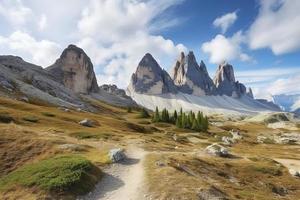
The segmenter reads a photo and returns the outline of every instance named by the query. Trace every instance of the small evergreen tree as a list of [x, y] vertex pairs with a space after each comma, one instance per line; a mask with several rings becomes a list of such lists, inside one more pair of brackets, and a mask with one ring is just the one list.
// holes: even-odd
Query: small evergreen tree
[[142, 109], [140, 113], [140, 117], [143, 118], [149, 118], [150, 116], [148, 112], [145, 108], [142, 108]]
[[155, 112], [152, 119], [153, 122], [159, 122], [160, 120], [160, 114], [158, 108], [159, 107], [156, 107]]
[[132, 113], [132, 109], [129, 105], [129, 107], [127, 107], [127, 111], [128, 113]]
[[173, 115], [174, 121], [175, 123], [176, 121], [178, 116], [177, 115], [177, 111], [175, 110]]
[[176, 122], [176, 127], [181, 128], [183, 128], [182, 123], [182, 116], [178, 116], [180, 117], [177, 117]]

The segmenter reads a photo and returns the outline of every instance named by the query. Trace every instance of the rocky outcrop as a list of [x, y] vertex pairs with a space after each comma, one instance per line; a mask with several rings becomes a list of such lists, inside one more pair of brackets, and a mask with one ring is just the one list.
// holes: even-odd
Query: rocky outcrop
[[101, 90], [103, 90], [110, 94], [111, 94], [123, 97], [128, 98], [128, 97], [123, 89], [119, 89], [116, 85], [105, 84], [103, 85], [102, 85], [98, 88]]
[[256, 101], [265, 106], [268, 108], [269, 108], [276, 111], [281, 111], [281, 108], [277, 105], [275, 104], [271, 101], [269, 101], [265, 99], [255, 99]]
[[156, 95], [166, 93], [174, 93], [178, 92], [171, 78], [167, 72], [161, 68], [154, 58], [153, 58], [151, 54], [147, 53], [142, 59], [139, 63], [135, 73], [133, 74], [131, 78], [130, 85], [128, 86], [128, 90], [129, 92], [133, 92], [152, 95]]
[[203, 61], [201, 61], [200, 66], [198, 64], [194, 55], [192, 51], [191, 50], [187, 56], [185, 56], [183, 52], [182, 52], [173, 69], [173, 76], [174, 84], [179, 87], [178, 88], [181, 92], [189, 94], [197, 95], [197, 96], [214, 94], [215, 90], [215, 87], [212, 80], [209, 76], [205, 65]]
[[36, 99], [52, 104], [67, 106], [73, 105], [80, 106], [82, 103], [78, 97], [72, 93], [72, 91], [65, 87], [59, 82], [57, 82], [55, 77], [50, 73], [46, 71], [41, 67], [24, 61], [22, 58], [15, 56], [0, 56], [0, 86], [6, 90], [5, 94], [14, 97], [20, 95], [24, 95], [31, 99]]
[[249, 88], [251, 87], [247, 88], [246, 93], [247, 96], [251, 98], [254, 98], [254, 96], [251, 88]]
[[218, 67], [216, 74], [214, 78], [214, 83], [217, 89], [217, 93], [220, 95], [224, 95], [231, 96], [236, 98], [246, 94], [246, 87], [242, 84], [235, 80], [234, 71], [232, 65], [229, 64], [225, 62], [221, 64]]
[[84, 51], [80, 48], [74, 45], [69, 45], [62, 53], [60, 57], [53, 65], [45, 69], [55, 77], [57, 81], [61, 82], [64, 86], [76, 93], [83, 93], [85, 94], [99, 91], [98, 90], [98, 87], [95, 74], [93, 69], [93, 65], [90, 59]]

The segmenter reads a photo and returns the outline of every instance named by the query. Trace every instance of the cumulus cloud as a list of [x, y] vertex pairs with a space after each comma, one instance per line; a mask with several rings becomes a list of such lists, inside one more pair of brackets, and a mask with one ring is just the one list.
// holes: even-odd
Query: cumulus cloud
[[[181, 44], [175, 44], [170, 40], [161, 36], [159, 31], [166, 29], [181, 23], [180, 19], [173, 16], [169, 16], [167, 10], [183, 2], [185, 0], [163, 0], [159, 1], [153, 0], [142, 1], [130, 0], [89, 0], [85, 1], [79, 0], [61, 0], [59, 4], [55, 4], [50, 0], [36, 1], [38, 0], [5, 0], [0, 2], [0, 15], [5, 15], [5, 19], [8, 23], [6, 28], [13, 31], [8, 34], [0, 31], [0, 54], [12, 54], [21, 56], [28, 61], [44, 66], [52, 64], [66, 46], [70, 43], [74, 43], [84, 49], [91, 58], [98, 78], [99, 84], [106, 83], [116, 83], [120, 87], [125, 88], [139, 61], [145, 53], [150, 52], [158, 61], [163, 67], [169, 67], [178, 53], [187, 49]], [[18, 26], [14, 26], [10, 20], [16, 18]], [[11, 14], [6, 13], [10, 8]], [[69, 11], [64, 10], [67, 6]]]
[[23, 1], [21, 0], [1, 0], [0, 3], [0, 15], [1, 15], [5, 18], [12, 24], [15, 26], [17, 26], [25, 24], [30, 17], [32, 17], [32, 10], [28, 7], [24, 6]]
[[253, 89], [253, 92], [256, 98], [263, 98], [271, 100], [271, 95], [286, 94], [300, 94], [300, 87], [299, 89], [300, 81], [300, 67], [289, 67], [283, 66], [281, 67], [274, 67], [266, 69], [262, 69], [242, 71], [237, 71], [235, 72], [237, 79]]
[[42, 15], [41, 15], [38, 25], [39, 26], [39, 30], [42, 31], [47, 27], [47, 18], [45, 14], [44, 14]]
[[20, 56], [23, 56], [24, 59], [31, 60], [35, 63], [39, 64], [43, 66], [48, 66], [53, 63], [58, 56], [59, 55], [60, 47], [59, 45], [53, 42], [46, 40], [42, 40], [38, 41], [30, 35], [27, 33], [21, 31], [17, 31], [6, 37], [0, 36], [0, 54], [16, 54]]
[[277, 55], [295, 51], [300, 48], [300, 11], [300, 0], [269, 0], [265, 1], [261, 0], [260, 5], [259, 15], [251, 26], [249, 30], [249, 45], [251, 49], [270, 48], [276, 56]]
[[201, 48], [203, 52], [209, 54], [210, 58], [209, 57], [209, 62], [218, 64], [226, 60], [227, 61], [238, 59], [242, 61], [250, 61], [251, 57], [242, 51], [241, 44], [246, 42], [244, 41], [246, 41], [244, 36], [241, 31], [237, 32], [233, 36], [228, 38], [223, 35], [219, 34], [214, 38], [211, 41], [203, 43]]
[[78, 41], [78, 45], [85, 49], [97, 66], [97, 77], [99, 84], [106, 83], [115, 83], [120, 87], [124, 88], [128, 85], [131, 75], [134, 71], [139, 61], [145, 53], [150, 52], [158, 61], [164, 67], [170, 67], [166, 64], [171, 65], [170, 60], [173, 60], [180, 51], [184, 51], [187, 49], [181, 44], [176, 45], [171, 41], [159, 35], [154, 35], [151, 31], [157, 30], [157, 26], [164, 27], [170, 27], [178, 22], [176, 18], [169, 21], [159, 19], [160, 14], [175, 5], [182, 2], [182, 0], [172, 1], [169, 0], [157, 1], [152, 0], [148, 1], [126, 1], [122, 0], [112, 1], [99, 1], [91, 0], [89, 5], [82, 11], [82, 16], [78, 23], [78, 29], [83, 39]]
[[234, 23], [237, 19], [237, 15], [236, 12], [230, 12], [232, 13], [228, 13], [222, 16], [215, 19], [213, 23], [214, 26], [218, 28], [221, 28], [221, 30], [223, 34], [227, 31], [230, 26], [234, 24]]

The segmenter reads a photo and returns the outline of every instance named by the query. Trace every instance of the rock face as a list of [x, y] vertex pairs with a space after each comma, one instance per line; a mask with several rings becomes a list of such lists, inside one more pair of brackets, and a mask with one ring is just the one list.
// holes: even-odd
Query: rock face
[[225, 62], [218, 66], [218, 68], [216, 74], [214, 78], [214, 83], [217, 89], [217, 93], [220, 95], [225, 95], [235, 97], [239, 97], [245, 94], [246, 94], [246, 87], [242, 84], [235, 80], [234, 71], [232, 65], [229, 64]]
[[85, 94], [98, 91], [98, 87], [95, 75], [93, 68], [93, 65], [90, 59], [84, 51], [80, 48], [74, 45], [69, 45], [63, 52], [60, 57], [53, 65], [45, 69], [56, 77], [57, 81], [61, 82], [64, 86], [76, 93], [83, 93]]
[[209, 76], [205, 65], [203, 61], [201, 61], [200, 66], [198, 64], [194, 55], [192, 51], [191, 50], [187, 56], [185, 56], [183, 52], [182, 52], [173, 69], [173, 76], [174, 84], [179, 87], [178, 88], [181, 92], [189, 94], [197, 95], [197, 96], [214, 94], [215, 90], [215, 87], [212, 80]]
[[128, 86], [128, 91], [131, 91], [144, 94], [155, 95], [166, 93], [176, 93], [177, 91], [175, 86], [171, 78], [167, 72], [161, 68], [154, 58], [153, 58], [151, 54], [147, 53], [142, 59], [139, 63], [135, 73], [132, 75], [129, 87]]

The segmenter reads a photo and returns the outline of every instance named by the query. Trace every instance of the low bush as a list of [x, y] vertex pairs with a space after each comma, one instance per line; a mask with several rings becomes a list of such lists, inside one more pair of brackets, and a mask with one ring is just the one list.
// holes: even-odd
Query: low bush
[[36, 123], [40, 120], [36, 117], [34, 116], [28, 116], [21, 118], [25, 121], [32, 122], [32, 123]]
[[14, 186], [33, 187], [38, 187], [45, 190], [54, 191], [59, 191], [68, 192], [74, 194], [84, 194], [91, 190], [97, 182], [101, 175], [101, 171], [89, 161], [84, 158], [80, 156], [74, 155], [63, 155], [39, 161], [40, 162], [25, 165], [16, 170], [12, 172], [0, 179], [0, 190], [7, 190]]
[[55, 117], [56, 115], [52, 113], [47, 112], [43, 112], [42, 115], [49, 117]]
[[9, 123], [13, 121], [14, 120], [13, 117], [12, 117], [7, 114], [0, 114], [0, 122], [3, 123]]

